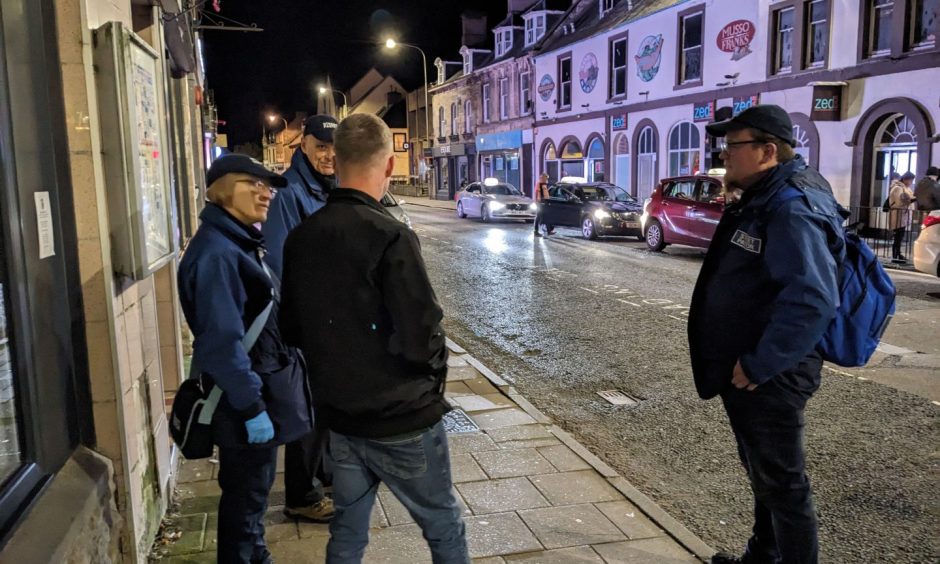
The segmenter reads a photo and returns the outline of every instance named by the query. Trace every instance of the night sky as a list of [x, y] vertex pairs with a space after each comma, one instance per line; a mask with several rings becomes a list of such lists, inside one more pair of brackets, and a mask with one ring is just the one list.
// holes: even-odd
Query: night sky
[[[461, 33], [460, 14], [468, 8], [488, 14], [488, 26], [496, 24], [506, 16], [507, 0], [387, 0], [373, 1], [351, 0], [221, 0], [221, 15], [248, 24], [254, 23], [265, 30], [260, 33], [209, 30], [204, 33], [208, 88], [214, 91], [220, 120], [227, 122], [219, 131], [228, 134], [229, 148], [247, 141], [260, 142], [262, 122], [266, 113], [275, 112], [290, 119], [294, 111], [315, 111], [316, 87], [329, 75], [335, 89], [346, 91], [374, 65], [380, 72], [393, 75], [408, 91], [422, 85], [421, 56], [416, 50], [400, 48], [391, 53], [382, 44], [387, 36], [420, 46], [427, 54], [429, 82], [435, 81], [434, 58], [460, 60]], [[214, 15], [211, 0], [205, 3], [205, 10]]]

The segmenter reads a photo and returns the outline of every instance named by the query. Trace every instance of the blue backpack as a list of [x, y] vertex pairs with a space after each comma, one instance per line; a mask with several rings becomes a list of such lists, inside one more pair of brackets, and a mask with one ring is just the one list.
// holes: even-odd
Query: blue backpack
[[896, 289], [887, 273], [870, 247], [849, 228], [844, 233], [845, 247], [845, 258], [840, 267], [840, 303], [834, 318], [816, 348], [824, 360], [846, 367], [864, 366], [869, 361], [895, 312]]
[[[856, 367], [865, 365], [870, 359], [895, 312], [896, 289], [889, 276], [872, 250], [854, 231], [858, 223], [846, 227], [844, 232], [845, 256], [839, 267], [839, 290], [840, 302], [835, 316], [817, 346], [817, 350], [824, 360], [845, 367]], [[775, 198], [779, 203], [800, 196], [800, 190], [789, 186]]]

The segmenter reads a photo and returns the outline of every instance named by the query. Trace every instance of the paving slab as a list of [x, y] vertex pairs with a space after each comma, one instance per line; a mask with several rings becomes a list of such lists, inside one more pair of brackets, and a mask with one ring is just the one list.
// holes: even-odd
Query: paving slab
[[186, 498], [213, 497], [218, 499], [222, 493], [217, 481], [211, 480], [205, 480], [178, 484], [179, 496]]
[[483, 395], [499, 393], [499, 391], [488, 379], [481, 376], [470, 380], [465, 380], [463, 381], [475, 394]]
[[474, 558], [472, 560], [473, 564], [505, 564], [506, 561], [501, 557], [494, 557]]
[[544, 457], [560, 472], [564, 472], [591, 469], [590, 465], [565, 445], [556, 445], [537, 448], [538, 452]]
[[467, 385], [464, 381], [448, 381], [445, 386], [445, 396], [448, 400], [455, 397], [471, 395], [476, 395]]
[[655, 538], [596, 545], [592, 545], [594, 549], [608, 564], [675, 564], [696, 563], [701, 564], [701, 562], [683, 549], [671, 539], [665, 538]]
[[590, 503], [622, 500], [623, 496], [602, 477], [592, 470], [540, 475], [529, 478], [542, 494], [551, 501], [552, 505], [573, 505], [583, 503]]
[[664, 536], [665, 532], [646, 517], [638, 508], [628, 501], [614, 501], [595, 504], [598, 509], [631, 539], [637, 539]]
[[454, 397], [451, 403], [458, 405], [466, 411], [471, 412], [488, 411], [492, 410], [509, 408], [513, 407], [512, 402], [504, 401], [498, 403], [490, 399], [496, 397], [495, 393], [487, 396], [475, 395], [460, 396]]
[[448, 382], [456, 381], [471, 380], [480, 377], [480, 373], [470, 365], [463, 365], [462, 366], [450, 367], [448, 368], [447, 377]]
[[540, 438], [538, 439], [514, 440], [500, 442], [498, 444], [501, 449], [516, 449], [535, 448], [560, 445], [562, 444], [557, 438]]
[[556, 470], [536, 449], [519, 449], [481, 452], [474, 455], [475, 459], [490, 478], [502, 478], [534, 475], [555, 472]]
[[207, 551], [205, 552], [177, 556], [173, 556], [166, 558], [162, 558], [158, 561], [162, 564], [217, 564], [216, 551]]
[[[298, 527], [298, 523], [293, 519], [287, 517], [283, 512], [283, 506], [270, 506], [264, 517], [265, 535], [266, 540], [270, 542], [275, 542], [287, 540], [296, 540], [300, 538]], [[217, 537], [218, 517], [216, 513], [212, 513], [206, 527], [206, 534], [205, 549], [215, 549], [217, 541]]]
[[494, 441], [499, 442], [514, 440], [543, 439], [548, 439], [555, 438], [553, 434], [541, 424], [521, 424], [512, 426], [488, 429], [487, 433]]
[[166, 545], [165, 550], [167, 554], [172, 556], [203, 552], [205, 548], [206, 525], [208, 517], [207, 513], [196, 513], [198, 514], [181, 515], [175, 518], [169, 530], [179, 531], [181, 533], [179, 538], [173, 543]]
[[482, 429], [486, 431], [507, 427], [533, 424], [537, 423], [534, 419], [523, 411], [517, 408], [511, 408], [488, 412], [484, 412], [473, 414], [472, 417]]
[[508, 478], [504, 479], [457, 484], [457, 488], [474, 514], [478, 515], [550, 506], [549, 501], [525, 478]]
[[457, 367], [468, 366], [468, 363], [465, 358], [461, 355], [449, 355], [447, 361], [447, 367]]
[[451, 456], [468, 453], [495, 450], [501, 448], [488, 435], [481, 432], [469, 433], [448, 436], [448, 445]]
[[585, 505], [556, 507], [528, 510], [519, 512], [522, 519], [545, 547], [550, 549], [611, 542], [628, 539], [605, 515], [592, 505]]
[[526, 526], [520, 517], [515, 513], [500, 513], [481, 516], [465, 517], [468, 547], [472, 557], [477, 558], [528, 552], [542, 550], [543, 546]]
[[193, 482], [212, 480], [214, 467], [218, 465], [210, 462], [208, 458], [197, 460], [187, 461], [186, 464], [180, 466], [177, 483], [181, 485]]
[[326, 559], [326, 546], [328, 539], [327, 537], [316, 537], [303, 540], [284, 541], [269, 543], [268, 548], [275, 562], [282, 562], [287, 564], [296, 563], [303, 563], [324, 562]]
[[431, 562], [431, 556], [430, 551], [419, 527], [413, 524], [408, 524], [370, 531], [370, 539], [363, 562], [370, 563], [397, 564], [414, 564]]
[[451, 455], [452, 482], [457, 483], [468, 482], [473, 481], [486, 480], [488, 476], [473, 457], [469, 454]]
[[575, 547], [508, 556], [505, 562], [516, 564], [603, 564], [604, 562], [596, 552], [590, 547]]

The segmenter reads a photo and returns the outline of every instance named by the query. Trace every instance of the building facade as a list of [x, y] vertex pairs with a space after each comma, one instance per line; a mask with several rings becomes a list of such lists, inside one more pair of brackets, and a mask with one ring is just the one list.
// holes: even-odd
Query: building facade
[[205, 167], [214, 134], [203, 127], [207, 104], [193, 32], [178, 2], [140, 3], [129, 0], [13, 0], [0, 11], [4, 31], [0, 61], [0, 147], [4, 171], [0, 181], [0, 249], [2, 253], [0, 317], [0, 562], [145, 562], [174, 487], [176, 460], [169, 441], [166, 403], [183, 379], [184, 340], [176, 284], [176, 267], [182, 242], [193, 233], [204, 196]]
[[478, 86], [478, 81], [472, 74], [468, 76], [460, 69], [449, 77], [445, 74], [450, 65], [439, 59], [434, 62], [438, 70], [438, 80], [429, 87], [431, 109], [433, 145], [431, 149], [432, 166], [431, 171], [433, 189], [431, 195], [435, 199], [453, 199], [462, 184], [477, 180], [477, 158], [474, 138], [476, 127], [476, 115], [481, 109], [475, 90]]
[[612, 181], [643, 199], [663, 177], [706, 172], [721, 165], [713, 140], [705, 132], [704, 123], [738, 113], [753, 104], [770, 103], [785, 107], [793, 121], [798, 151], [829, 180], [841, 204], [874, 209], [885, 199], [890, 172], [914, 172], [919, 178], [931, 164], [936, 164], [937, 125], [940, 115], [936, 96], [931, 88], [940, 78], [936, 17], [939, 3], [933, 0], [763, 0], [743, 3], [732, 0], [579, 0], [550, 33], [533, 59], [539, 96], [535, 98], [537, 167], [554, 178], [569, 175]]

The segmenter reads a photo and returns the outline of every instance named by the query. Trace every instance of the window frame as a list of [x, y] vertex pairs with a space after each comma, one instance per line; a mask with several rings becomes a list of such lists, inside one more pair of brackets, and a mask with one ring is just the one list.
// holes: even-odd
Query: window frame
[[483, 123], [490, 123], [490, 105], [491, 101], [490, 82], [482, 83], [481, 90], [482, 113]]
[[450, 136], [457, 136], [458, 134], [457, 130], [458, 114], [458, 101], [452, 102], [451, 107], [451, 113]]
[[[779, 6], [774, 9], [771, 16], [772, 42], [769, 43], [772, 54], [772, 65], [773, 75], [792, 74], [794, 70], [794, 56], [802, 51], [797, 47], [797, 43], [800, 43], [800, 38], [797, 34], [797, 26], [798, 14], [797, 5], [791, 4]], [[782, 53], [782, 36], [784, 32], [781, 27], [782, 15], [786, 12], [792, 13], [791, 26], [788, 31], [790, 36], [789, 66], [783, 66], [781, 59]], [[799, 68], [799, 62], [797, 62], [797, 71]]]
[[442, 104], [439, 108], [438, 117], [438, 138], [441, 139], [445, 138], [445, 130], [446, 132], [445, 123], [445, 109]]
[[857, 63], [861, 64], [866, 62], [881, 61], [889, 59], [898, 59], [906, 56], [921, 55], [925, 54], [932, 55], [940, 53], [940, 40], [935, 40], [933, 45], [915, 45], [911, 43], [912, 39], [910, 29], [912, 24], [914, 3], [908, 0], [893, 0], [893, 10], [890, 28], [891, 35], [890, 44], [890, 51], [872, 53], [869, 48], [873, 30], [872, 21], [872, 0], [859, 0], [859, 24], [857, 42]]
[[471, 133], [472, 127], [472, 99], [467, 99], [464, 103], [464, 133], [467, 134]]
[[[629, 30], [610, 36], [608, 40], [608, 102], [627, 98], [629, 85], [629, 72], [630, 56], [628, 51], [629, 45]], [[624, 63], [623, 67], [616, 67], [614, 65], [614, 55], [616, 43], [624, 42]], [[616, 82], [615, 73], [619, 68], [622, 68], [624, 73], [624, 88], [622, 93], [615, 92], [615, 86]]]
[[509, 119], [509, 107], [510, 103], [509, 96], [509, 89], [510, 85], [508, 77], [500, 77], [498, 80], [498, 116], [501, 121]]
[[[701, 3], [682, 11], [677, 14], [676, 26], [677, 32], [676, 71], [675, 84], [672, 90], [678, 90], [703, 86], [704, 82], [705, 68], [705, 56], [704, 49], [705, 45], [706, 15], [705, 3]], [[697, 79], [691, 80], [684, 80], [684, 73], [683, 62], [685, 53], [688, 49], [684, 46], [684, 24], [687, 19], [697, 15], [701, 15], [701, 43], [697, 46], [700, 54], [700, 75]]]
[[[811, 4], [816, 0], [787, 0], [775, 4], [768, 8], [768, 19], [767, 44], [771, 47], [767, 50], [766, 71], [767, 77], [782, 76], [791, 76], [811, 72], [828, 69], [830, 64], [832, 47], [833, 0], [828, 0], [827, 10], [826, 14], [828, 31], [827, 39], [828, 43], [822, 63], [809, 64], [807, 59], [810, 52], [812, 28], [809, 21]], [[790, 69], [781, 71], [777, 70], [777, 53], [775, 48], [777, 36], [776, 15], [788, 8], [794, 8], [792, 52]]]
[[602, 18], [609, 12], [611, 11], [616, 3], [616, 0], [599, 0], [599, 16]]
[[519, 116], [529, 115], [532, 111], [531, 98], [531, 73], [528, 69], [519, 73]]
[[[686, 121], [677, 122], [669, 131], [666, 144], [667, 160], [667, 169], [669, 177], [678, 176], [694, 176], [696, 173], [691, 170], [686, 174], [681, 173], [681, 168], [682, 160], [681, 155], [694, 153], [698, 153], [699, 173], [703, 163], [703, 154], [704, 146], [702, 138], [702, 133], [693, 121]], [[694, 132], [698, 140], [697, 146], [691, 144], [692, 139], [691, 132], [689, 135], [690, 147], [682, 147], [683, 137], [683, 126], [688, 126], [685, 131]], [[673, 155], [678, 155], [677, 169], [674, 174], [672, 167], [672, 159]], [[678, 134], [678, 145], [675, 149], [672, 143], [674, 134]]]
[[[831, 47], [831, 41], [832, 6], [833, 0], [807, 0], [804, 4], [804, 29], [802, 41], [803, 51], [801, 55], [801, 68], [804, 70], [813, 70], [824, 69], [828, 67], [829, 54]], [[815, 23], [812, 19], [812, 8], [814, 4], [820, 2], [826, 2], [826, 10], [825, 19], [823, 24], [826, 29], [826, 48], [822, 60], [818, 62], [810, 61], [813, 53], [814, 36], [813, 32]]]
[[[556, 99], [556, 111], [558, 112], [571, 110], [573, 106], [573, 94], [572, 90], [573, 76], [573, 57], [572, 51], [568, 51], [560, 54], [556, 57], [556, 68], [558, 80], [558, 93]], [[562, 78], [562, 68], [565, 62], [569, 64], [568, 72], [569, 78], [567, 82], [567, 105], [563, 105], [563, 101], [565, 90], [565, 83]]]
[[909, 12], [905, 18], [906, 22], [905, 27], [906, 31], [905, 42], [906, 47], [909, 52], [914, 52], [927, 51], [937, 47], [940, 42], [937, 37], [939, 25], [935, 23], [934, 38], [932, 41], [923, 41], [915, 43], [914, 38], [916, 20], [915, 16], [918, 1], [927, 1], [925, 0], [911, 0], [907, 6]]

